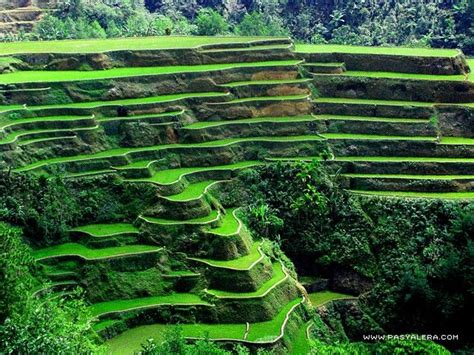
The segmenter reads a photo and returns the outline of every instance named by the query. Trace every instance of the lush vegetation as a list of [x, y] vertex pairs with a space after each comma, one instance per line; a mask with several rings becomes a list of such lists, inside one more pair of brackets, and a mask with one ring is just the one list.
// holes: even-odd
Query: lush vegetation
[[53, 15], [47, 16], [37, 25], [32, 34], [7, 35], [6, 40], [31, 39], [112, 38], [117, 37], [167, 35], [218, 35], [235, 34], [248, 36], [263, 35], [290, 35], [297, 40], [310, 43], [321, 43], [375, 45], [427, 46], [453, 48], [460, 47], [467, 53], [474, 53], [474, 3], [468, 0], [458, 0], [451, 2], [441, 2], [434, 0], [419, 2], [380, 2], [373, 0], [363, 2], [352, 0], [341, 2], [330, 2], [319, 0], [290, 1], [268, 0], [219, 0], [215, 1], [153, 0], [133, 0], [113, 2], [103, 0], [91, 2], [80, 0], [60, 1], [59, 9]]
[[[472, 328], [472, 307], [469, 301], [474, 296], [469, 286], [473, 281], [472, 267], [474, 224], [474, 207], [473, 203], [442, 200], [413, 200], [354, 197], [343, 191], [337, 182], [316, 161], [310, 164], [298, 163], [292, 165], [279, 163], [256, 168], [241, 175], [243, 191], [247, 186], [249, 206], [247, 213], [247, 222], [256, 233], [280, 242], [284, 251], [295, 263], [300, 273], [317, 276], [339, 286], [338, 291], [356, 295], [371, 290], [364, 302], [364, 310], [381, 328], [390, 333], [456, 333], [460, 335], [460, 344], [470, 343], [467, 329]], [[338, 283], [339, 278], [345, 278], [344, 286]]]
[[79, 294], [68, 300], [57, 297], [53, 297], [48, 293], [42, 297], [38, 297], [32, 291], [40, 282], [35, 276], [38, 272], [30, 252], [23, 240], [20, 230], [4, 223], [0, 223], [0, 279], [2, 287], [0, 289], [0, 351], [5, 354], [32, 353], [95, 353], [100, 351], [100, 347], [96, 344], [98, 340], [92, 330], [92, 318]]

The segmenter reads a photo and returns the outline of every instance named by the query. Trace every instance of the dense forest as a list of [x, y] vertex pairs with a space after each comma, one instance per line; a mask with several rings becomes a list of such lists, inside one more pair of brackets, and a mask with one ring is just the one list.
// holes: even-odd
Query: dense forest
[[474, 54], [474, 2], [469, 0], [440, 1], [436, 0], [410, 1], [350, 0], [346, 1], [316, 0], [201, 0], [128, 0], [124, 1], [112, 0], [89, 1], [84, 0], [61, 1], [56, 11], [42, 19], [31, 34], [19, 33], [5, 38], [6, 40], [33, 39], [45, 40], [50, 39], [96, 38], [131, 36], [176, 35], [196, 34], [201, 35], [271, 35], [290, 36], [300, 42], [369, 45], [399, 45], [403, 46], [461, 48], [468, 54]]

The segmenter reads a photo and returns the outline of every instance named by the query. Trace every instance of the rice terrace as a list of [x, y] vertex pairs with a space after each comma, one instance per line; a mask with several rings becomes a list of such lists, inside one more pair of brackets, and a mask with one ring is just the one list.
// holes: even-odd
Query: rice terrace
[[[473, 351], [474, 161], [474, 58], [468, 46], [363, 45], [336, 41], [336, 26], [320, 40], [304, 41], [292, 32], [244, 32], [246, 16], [258, 16], [246, 5], [238, 22], [229, 13], [204, 7], [190, 17], [185, 6], [174, 21], [188, 21], [195, 30], [184, 34], [168, 28], [151, 36], [79, 36], [69, 39], [20, 37], [64, 21], [85, 21], [80, 13], [58, 2], [36, 1], [16, 5], [0, 0], [0, 33], [8, 33], [0, 47], [0, 354], [382, 354], [466, 354]], [[174, 19], [155, 1], [146, 1], [146, 11]], [[225, 32], [200, 32], [201, 27], [213, 29], [220, 23], [219, 16], [228, 24]], [[109, 30], [99, 18], [90, 28]]]

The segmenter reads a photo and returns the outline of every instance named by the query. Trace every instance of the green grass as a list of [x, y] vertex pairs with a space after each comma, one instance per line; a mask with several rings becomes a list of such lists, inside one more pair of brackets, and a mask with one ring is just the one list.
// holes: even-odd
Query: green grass
[[33, 251], [34, 258], [38, 260], [49, 258], [65, 256], [76, 256], [88, 260], [111, 258], [136, 254], [159, 251], [161, 248], [149, 245], [132, 245], [99, 249], [90, 249], [80, 244], [74, 243], [67, 243]]
[[272, 278], [264, 283], [257, 291], [241, 293], [237, 292], [231, 292], [211, 289], [207, 290], [208, 293], [220, 298], [242, 299], [245, 298], [255, 298], [262, 297], [268, 293], [275, 285], [283, 281], [288, 277], [284, 272], [282, 264], [279, 262], [275, 262], [273, 265], [273, 273]]
[[375, 122], [399, 123], [429, 123], [429, 119], [402, 118], [388, 117], [383, 117], [361, 116], [339, 115], [315, 115], [313, 116], [315, 119], [322, 120], [347, 121]]
[[[145, 343], [150, 338], [154, 339], [158, 343], [163, 341], [169, 330], [173, 329], [174, 325], [158, 324], [146, 325], [130, 329], [107, 341], [108, 353], [111, 354], [132, 355], [138, 352], [141, 348], [141, 344]], [[218, 339], [222, 338], [235, 339], [243, 339], [246, 329], [246, 324], [180, 324], [179, 327], [185, 337]]]
[[455, 145], [474, 145], [474, 138], [454, 137], [443, 137], [441, 140], [440, 144]]
[[313, 121], [317, 119], [312, 116], [308, 115], [306, 116], [300, 116], [278, 117], [262, 117], [243, 119], [235, 120], [217, 121], [213, 121], [197, 122], [184, 127], [184, 129], [193, 130], [204, 129], [221, 126], [228, 125], [242, 125], [260, 123], [281, 123], [300, 122], [304, 122]]
[[137, 228], [131, 224], [125, 223], [115, 223], [113, 224], [95, 224], [78, 227], [70, 230], [72, 231], [85, 233], [95, 237], [103, 237], [121, 234], [136, 233], [140, 232]]
[[213, 228], [209, 230], [212, 234], [216, 234], [222, 236], [228, 236], [235, 235], [239, 230], [241, 226], [240, 222], [235, 215], [235, 213], [239, 208], [228, 208], [226, 212], [225, 216], [221, 219], [222, 225], [216, 228]]
[[323, 137], [332, 140], [343, 140], [347, 139], [356, 140], [395, 140], [418, 141], [423, 141], [432, 142], [436, 141], [436, 138], [427, 137], [409, 136], [392, 136], [378, 135], [356, 134], [332, 133], [325, 133], [320, 135]]
[[218, 181], [206, 180], [208, 181], [204, 181], [191, 184], [186, 187], [185, 190], [180, 193], [175, 195], [168, 196], [164, 197], [170, 201], [181, 202], [198, 199], [198, 198], [202, 197], [209, 187]]
[[344, 76], [357, 77], [380, 78], [398, 79], [421, 80], [437, 80], [442, 81], [446, 80], [455, 81], [465, 81], [466, 77], [463, 75], [445, 75], [423, 74], [411, 73], [389, 72], [365, 71], [346, 71], [341, 74], [315, 74], [316, 76], [321, 75], [331, 75]]
[[300, 44], [296, 44], [296, 52], [311, 53], [338, 53], [361, 54], [397, 55], [411, 56], [448, 57], [453, 57], [459, 54], [459, 51], [454, 49], [442, 49], [420, 48], [389, 47], [350, 46], [348, 45], [322, 45]]
[[[58, 104], [51, 105], [29, 106], [26, 108], [30, 111], [34, 111], [59, 108], [64, 109], [71, 108], [94, 109], [94, 108], [112, 106], [122, 106], [133, 105], [150, 104], [175, 101], [184, 99], [227, 96], [228, 94], [220, 92], [199, 92], [193, 93], [175, 94], [141, 98], [126, 99], [107, 101], [83, 102], [76, 103]], [[23, 109], [23, 105], [4, 105], [0, 107], [0, 113], [12, 110], [18, 110]]]
[[317, 292], [311, 293], [309, 294], [309, 298], [311, 302], [314, 307], [318, 307], [324, 304], [335, 300], [340, 299], [354, 298], [355, 297], [350, 295], [329, 291], [319, 291], [321, 292]]
[[0, 84], [26, 83], [41, 82], [53, 82], [95, 80], [100, 80], [118, 78], [170, 74], [183, 73], [206, 72], [231, 69], [236, 68], [282, 66], [289, 66], [296, 65], [301, 61], [297, 60], [289, 60], [285, 61], [274, 61], [262, 62], [240, 63], [231, 63], [215, 64], [168, 66], [156, 67], [133, 67], [117, 68], [106, 70], [82, 71], [18, 71], [0, 75]]
[[186, 220], [174, 220], [144, 216], [140, 217], [144, 220], [149, 223], [163, 225], [186, 225], [184, 224], [191, 225], [202, 225], [209, 224], [217, 219], [219, 214], [218, 211], [213, 210], [208, 216]]
[[220, 85], [221, 86], [231, 88], [243, 86], [256, 85], [275, 85], [294, 84], [298, 84], [312, 81], [312, 79], [304, 78], [300, 79], [296, 79], [274, 80], [258, 80], [246, 81], [232, 82]]
[[92, 53], [122, 50], [142, 50], [161, 49], [184, 48], [191, 48], [209, 44], [240, 43], [245, 43], [258, 40], [277, 39], [276, 37], [224, 37], [214, 36], [210, 37], [198, 36], [162, 36], [160, 37], [126, 38], [108, 39], [71, 40], [55, 41], [13, 42], [5, 42], [0, 44], [0, 52], [3, 55], [27, 53]]
[[247, 338], [248, 341], [265, 341], [271, 340], [277, 338], [280, 334], [282, 326], [288, 314], [292, 309], [296, 305], [300, 304], [301, 300], [299, 298], [290, 302], [283, 307], [280, 311], [272, 320], [263, 322], [253, 323], [250, 324], [249, 332]]
[[108, 301], [94, 304], [90, 306], [90, 311], [94, 317], [99, 317], [107, 314], [127, 311], [135, 309], [139, 309], [157, 307], [163, 305], [204, 305], [209, 306], [210, 304], [204, 301], [196, 295], [188, 293], [177, 293], [169, 295], [149, 297], [133, 299]]
[[391, 191], [373, 191], [353, 190], [349, 190], [354, 193], [363, 195], [382, 196], [386, 197], [407, 198], [421, 198], [444, 199], [474, 199], [474, 192], [418, 192]]
[[259, 250], [260, 243], [255, 242], [252, 246], [248, 255], [235, 259], [226, 261], [222, 260], [205, 259], [197, 258], [191, 258], [189, 259], [205, 263], [212, 267], [223, 268], [227, 268], [235, 270], [248, 270], [250, 269], [261, 260], [263, 259], [263, 257]]
[[262, 137], [238, 138], [232, 138], [195, 144], [173, 144], [135, 148], [120, 148], [104, 151], [98, 153], [81, 155], [69, 157], [61, 157], [43, 160], [15, 169], [14, 172], [23, 172], [43, 167], [47, 165], [63, 163], [74, 162], [121, 156], [125, 156], [131, 153], [139, 153], [153, 151], [158, 151], [171, 148], [202, 148], [223, 147], [246, 142], [296, 142], [317, 141], [321, 141], [324, 139], [319, 136], [315, 135], [307, 135], [303, 136], [284, 136]]
[[428, 180], [449, 180], [474, 179], [474, 175], [424, 175], [402, 174], [354, 174], [342, 174], [342, 176], [353, 178], [381, 179], [407, 179]]

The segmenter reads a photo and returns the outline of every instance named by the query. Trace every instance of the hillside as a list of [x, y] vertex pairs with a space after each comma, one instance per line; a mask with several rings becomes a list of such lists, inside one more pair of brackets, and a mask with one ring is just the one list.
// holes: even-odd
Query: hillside
[[93, 212], [86, 197], [73, 222], [64, 216], [67, 232], [59, 238], [36, 235], [25, 230], [26, 238], [55, 296], [67, 294], [74, 286], [84, 287], [90, 313], [98, 319], [93, 326], [114, 353], [134, 353], [150, 337], [160, 340], [172, 323], [181, 323], [184, 336], [190, 339], [207, 338], [224, 343], [240, 343], [255, 348], [261, 346], [283, 353], [304, 353], [308, 348], [307, 335], [312, 324], [309, 312], [328, 301], [355, 297], [326, 291], [308, 296], [293, 266], [274, 243], [253, 232], [244, 224], [245, 213], [233, 184], [242, 171], [278, 162], [319, 161], [331, 174], [340, 177], [343, 188], [355, 196], [454, 200], [470, 202], [474, 197], [474, 84], [469, 66], [474, 63], [457, 50], [316, 45], [296, 45], [288, 38], [240, 37], [151, 37], [147, 38], [42, 42], [0, 43], [0, 166], [6, 177], [42, 176], [51, 181], [58, 177], [78, 190], [108, 191], [110, 203]]

